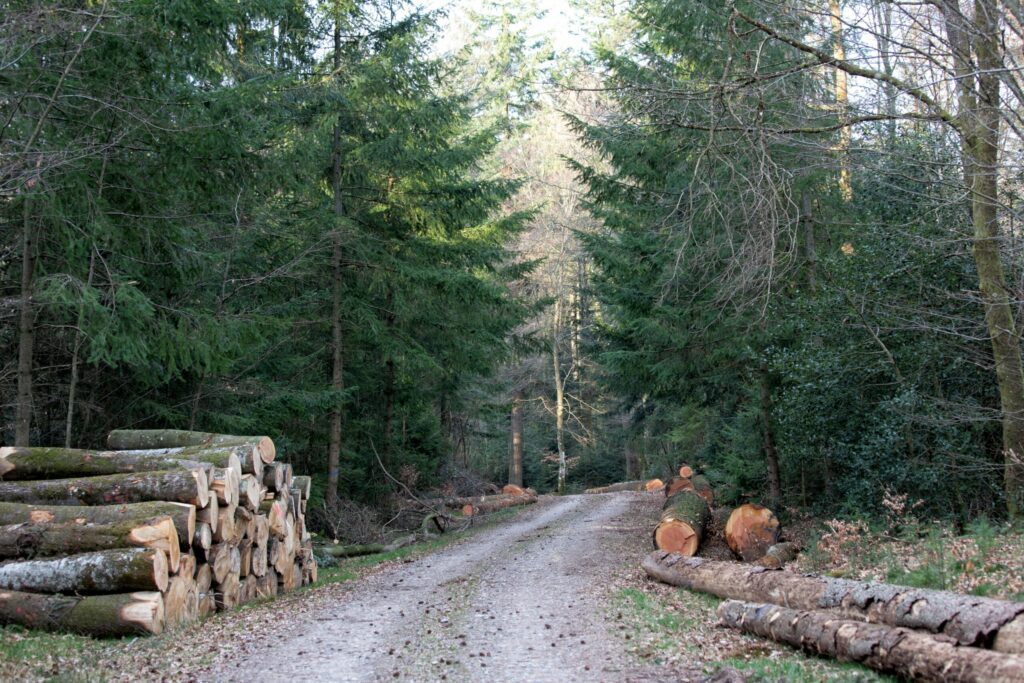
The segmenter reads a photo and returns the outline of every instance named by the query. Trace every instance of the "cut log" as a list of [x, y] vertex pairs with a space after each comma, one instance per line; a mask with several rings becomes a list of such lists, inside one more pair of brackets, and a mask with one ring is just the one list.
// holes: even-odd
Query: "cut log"
[[301, 493], [301, 498], [304, 502], [310, 498], [312, 483], [312, 478], [308, 476], [293, 476], [291, 486], [291, 488], [298, 488]]
[[250, 573], [260, 578], [266, 574], [268, 567], [268, 556], [267, 547], [254, 544], [251, 548]]
[[695, 488], [691, 480], [687, 478], [677, 477], [672, 477], [666, 485], [664, 490], [667, 498], [683, 491], [694, 491]]
[[213, 539], [215, 543], [232, 542], [235, 536], [235, 519], [234, 508], [221, 507], [218, 512], [218, 520], [216, 529], [213, 533]]
[[[100, 476], [124, 473], [145, 472], [183, 468], [192, 469], [209, 467], [206, 457], [227, 461], [231, 460], [204, 452], [184, 455], [179, 451], [148, 452], [144, 451], [121, 452], [115, 451], [100, 451], [43, 447], [0, 447], [0, 478], [7, 480], [32, 480]], [[233, 462], [239, 463], [236, 456]]]
[[254, 600], [257, 596], [258, 578], [250, 574], [242, 583], [241, 595], [242, 593], [241, 602], [244, 603]]
[[120, 593], [142, 591], [162, 591], [167, 589], [169, 578], [167, 557], [162, 550], [143, 548], [123, 548], [74, 555], [48, 560], [35, 560], [0, 564], [0, 589], [39, 593], [90, 594]]
[[170, 501], [187, 503], [201, 507], [206, 506], [209, 496], [209, 485], [205, 471], [201, 470], [190, 471], [179, 468], [170, 470], [60, 479], [16, 481], [0, 481], [0, 501], [33, 504], [94, 506], [155, 501]]
[[115, 430], [110, 433], [107, 441], [108, 447], [115, 450], [150, 449], [204, 446], [231, 446], [243, 444], [252, 444], [257, 450], [264, 464], [274, 461], [276, 451], [273, 441], [267, 436], [237, 436], [180, 430]]
[[0, 591], [0, 624], [15, 624], [34, 629], [68, 632], [97, 637], [115, 637], [144, 634], [160, 634], [164, 625], [164, 611], [162, 594], [154, 591], [92, 596], [75, 596], [39, 594], [15, 591]]
[[257, 545], [265, 547], [268, 542], [270, 533], [269, 528], [269, 524], [266, 515], [260, 514], [254, 515], [255, 534], [253, 535], [253, 539]]
[[718, 614], [724, 624], [739, 630], [803, 649], [814, 654], [860, 663], [879, 671], [896, 674], [910, 680], [940, 683], [1010, 683], [1024, 680], [1024, 658], [971, 647], [965, 647], [905, 628], [893, 627], [839, 618], [826, 612], [797, 610], [766, 604], [756, 604], [730, 600], [719, 606]]
[[216, 496], [210, 496], [207, 506], [197, 510], [197, 522], [201, 522], [210, 526], [211, 532], [216, 532], [219, 516], [219, 503]]
[[773, 512], [764, 506], [753, 504], [744, 504], [734, 510], [731, 514], [725, 528], [725, 538], [731, 550], [744, 561], [750, 562], [762, 558], [769, 548], [779, 542], [780, 524]]
[[191, 504], [148, 502], [127, 505], [92, 507], [70, 506], [36, 506], [14, 503], [0, 503], [0, 559], [43, 557], [128, 547], [143, 547], [160, 549], [167, 553], [170, 571], [175, 571], [179, 562], [180, 544], [177, 530], [179, 526], [194, 533], [195, 508]]
[[211, 616], [216, 612], [216, 603], [212, 587], [208, 592], [199, 593], [199, 618], [205, 618]]
[[518, 486], [511, 484], [506, 484], [501, 491], [502, 494], [511, 495], [525, 495], [525, 490]]
[[199, 549], [205, 551], [209, 549], [213, 542], [213, 534], [209, 524], [202, 522], [197, 522], [196, 529], [192, 544], [193, 549]]
[[190, 552], [188, 553], [182, 553], [179, 563], [177, 574], [193, 578], [195, 574], [197, 565], [196, 557]]
[[239, 491], [239, 497], [240, 505], [252, 511], [257, 511], [263, 498], [264, 489], [260, 481], [253, 475], [246, 475], [240, 480]]
[[237, 542], [241, 542], [243, 537], [253, 539], [256, 534], [256, 522], [255, 515], [249, 510], [239, 506], [235, 511], [235, 521]]
[[213, 593], [216, 605], [218, 611], [223, 611], [235, 607], [239, 604], [240, 596], [240, 579], [237, 573], [229, 573], [222, 582], [215, 583], [213, 589]]
[[679, 470], [679, 476], [686, 479], [689, 479], [693, 477], [695, 472], [690, 466], [686, 465], [682, 465]]
[[586, 489], [584, 493], [591, 494], [595, 494], [634, 491], [644, 491], [646, 483], [644, 480], [638, 480], [634, 481], [628, 481], [616, 483], [600, 487]]
[[226, 468], [214, 467], [211, 473], [210, 482], [211, 491], [217, 498], [222, 507], [226, 506], [233, 507], [239, 503], [239, 491], [241, 478], [237, 472], [230, 468]]
[[286, 468], [285, 463], [275, 463], [266, 466], [263, 472], [262, 480], [263, 486], [271, 492], [275, 492], [283, 490], [285, 486], [285, 482]]
[[756, 561], [756, 564], [772, 569], [776, 569], [780, 568], [789, 562], [795, 560], [799, 553], [799, 547], [794, 543], [779, 543], [772, 546], [766, 551], [765, 555]]
[[260, 508], [260, 512], [266, 517], [270, 534], [278, 538], [283, 538], [285, 531], [285, 524], [287, 513], [287, 505], [282, 501], [276, 499], [271, 501], [262, 501]]
[[239, 571], [240, 577], [245, 578], [251, 574], [252, 556], [252, 551], [253, 545], [251, 540], [245, 539], [239, 544], [240, 564], [240, 569]]
[[218, 583], [223, 582], [231, 571], [232, 561], [232, 546], [225, 543], [214, 544], [206, 554], [207, 564], [212, 570], [214, 581]]
[[537, 497], [526, 494], [517, 496], [508, 496], [498, 495], [485, 497], [481, 500], [475, 503], [467, 504], [463, 506], [463, 514], [468, 517], [482, 514], [486, 514], [511, 507], [531, 504], [536, 503]]
[[1012, 602], [958, 594], [950, 592], [803, 575], [735, 562], [719, 562], [656, 551], [643, 560], [643, 569], [651, 576], [665, 583], [728, 598], [759, 603], [779, 603], [798, 610], [829, 609], [843, 617], [923, 630], [949, 637], [962, 645], [983, 647], [988, 645], [1001, 652], [1024, 655], [1024, 602]]
[[203, 594], [208, 592], [213, 582], [213, 572], [210, 565], [204, 563], [197, 565], [196, 576], [196, 586], [198, 593]]
[[690, 480], [695, 491], [707, 502], [709, 506], [713, 506], [714, 502], [714, 493], [712, 488], [708, 479], [702, 475], [695, 475]]
[[644, 488], [648, 492], [657, 492], [663, 490], [665, 486], [664, 482], [660, 479], [652, 479], [647, 481]]
[[260, 598], [268, 598], [278, 595], [279, 579], [276, 573], [273, 569], [268, 569], [266, 573], [258, 579], [257, 588], [257, 596]]
[[705, 500], [691, 491], [683, 491], [666, 500], [659, 522], [654, 531], [653, 540], [656, 548], [689, 556], [695, 555], [703, 538], [704, 530], [710, 516], [710, 510]]
[[179, 575], [172, 578], [168, 589], [164, 594], [165, 621], [168, 628], [191, 622], [198, 618], [199, 606], [195, 580], [190, 576]]

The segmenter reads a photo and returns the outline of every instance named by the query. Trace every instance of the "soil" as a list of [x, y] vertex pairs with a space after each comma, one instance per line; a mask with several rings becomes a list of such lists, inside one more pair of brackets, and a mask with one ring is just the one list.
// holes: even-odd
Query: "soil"
[[431, 554], [344, 585], [338, 594], [316, 600], [316, 607], [288, 623], [277, 622], [271, 642], [261, 638], [237, 638], [231, 648], [219, 651], [210, 667], [192, 674], [200, 680], [281, 681], [292, 679], [327, 681], [371, 681], [394, 680], [437, 681], [659, 681], [700, 680], [699, 672], [634, 665], [615, 629], [619, 628], [608, 600], [612, 586], [635, 574], [637, 563], [649, 546], [649, 522], [660, 501], [649, 495], [623, 493], [547, 498], [512, 520]]

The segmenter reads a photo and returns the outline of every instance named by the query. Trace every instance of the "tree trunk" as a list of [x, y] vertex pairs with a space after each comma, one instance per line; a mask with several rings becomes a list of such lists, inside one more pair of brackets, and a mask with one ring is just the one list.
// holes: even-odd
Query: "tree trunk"
[[688, 556], [696, 555], [703, 537], [705, 527], [710, 517], [710, 510], [705, 499], [691, 491], [683, 491], [666, 500], [659, 522], [653, 533], [654, 546], [659, 549]]
[[61, 556], [87, 552], [134, 547], [158, 549], [167, 553], [169, 568], [176, 568], [180, 557], [180, 544], [173, 520], [165, 515], [153, 518], [134, 519], [105, 523], [51, 522], [23, 523], [0, 525], [0, 560]]
[[643, 569], [652, 577], [669, 584], [707, 593], [723, 598], [780, 604], [803, 610], [831, 609], [840, 617], [924, 630], [949, 637], [962, 645], [985, 647], [1012, 654], [1024, 654], [1024, 604], [939, 591], [824, 577], [815, 577], [734, 562], [718, 562], [657, 551], [644, 558]]
[[[65, 448], [71, 448], [73, 426], [74, 410], [79, 373], [79, 356], [82, 339], [82, 327], [84, 323], [85, 308], [83, 291], [83, 300], [79, 306], [71, 363], [68, 396], [68, 406], [65, 424], [65, 437], [64, 444]], [[95, 245], [90, 248], [90, 257], [86, 285], [86, 289], [91, 288], [95, 269]]]
[[0, 591], [0, 624], [17, 624], [33, 629], [68, 632], [97, 637], [115, 637], [144, 634], [160, 634], [164, 625], [164, 610], [162, 597], [159, 592], [145, 592], [83, 597], [37, 594], [12, 591]]
[[162, 449], [201, 447], [206, 450], [213, 450], [235, 446], [250, 445], [255, 448], [263, 462], [267, 464], [272, 463], [276, 455], [276, 448], [272, 439], [266, 436], [241, 436], [168, 429], [166, 430], [115, 430], [110, 433], [107, 440], [108, 449], [117, 450]]
[[561, 368], [559, 348], [559, 342], [561, 318], [561, 302], [560, 293], [558, 293], [554, 308], [552, 328], [552, 355], [556, 400], [555, 412], [556, 422], [556, 442], [558, 454], [558, 468], [557, 491], [561, 494], [565, 492], [567, 469], [566, 455], [564, 441], [564, 385]]
[[56, 559], [23, 561], [0, 564], [0, 589], [42, 593], [93, 594], [120, 593], [138, 591], [162, 591], [168, 589], [168, 559], [162, 550], [143, 548], [126, 548], [73, 555]]
[[20, 296], [18, 365], [17, 372], [17, 393], [15, 427], [15, 446], [26, 446], [30, 444], [33, 403], [33, 358], [35, 335], [35, 313], [33, 303], [33, 296], [37, 242], [37, 231], [32, 218], [30, 201], [26, 196], [24, 204], [21, 287]]
[[782, 496], [780, 471], [778, 454], [776, 446], [773, 417], [773, 406], [768, 371], [765, 366], [762, 371], [760, 380], [762, 437], [767, 473], [770, 505], [776, 507], [780, 504]]
[[170, 449], [162, 451], [96, 451], [72, 449], [37, 447], [9, 447], [0, 449], [0, 477], [7, 480], [48, 479], [95, 476], [177, 469], [208, 469], [212, 464], [239, 470], [243, 468], [233, 450], [195, 451], [184, 449]]
[[[852, 189], [849, 153], [852, 137], [852, 128], [846, 124], [839, 131], [840, 138], [838, 146], [839, 160], [839, 184], [841, 195], [844, 201], [848, 202], [852, 200]], [[829, 0], [829, 6], [833, 38], [833, 57], [838, 63], [846, 60], [843, 38], [843, 27], [840, 0]], [[846, 120], [848, 116], [848, 88], [846, 71], [836, 68], [835, 73], [835, 87], [834, 91], [837, 115], [842, 120]]]
[[1024, 680], [1024, 658], [975, 648], [963, 647], [912, 630], [836, 618], [831, 614], [814, 611], [801, 611], [772, 605], [756, 604], [730, 600], [718, 606], [718, 615], [724, 624], [741, 631], [795, 646], [813, 654], [837, 658], [842, 661], [854, 661], [879, 671], [896, 674], [909, 680], [939, 683], [1008, 683]]
[[523, 413], [522, 408], [523, 394], [522, 390], [516, 390], [513, 397], [511, 413], [511, 453], [508, 482], [513, 485], [523, 487]]
[[34, 481], [0, 481], [0, 501], [16, 503], [62, 505], [96, 506], [155, 501], [165, 501], [187, 503], [202, 508], [208, 503], [210, 491], [206, 473], [202, 470], [189, 471], [181, 468], [174, 470], [119, 474], [91, 477]]
[[743, 560], [749, 562], [759, 559], [765, 555], [770, 547], [778, 543], [780, 532], [780, 523], [772, 511], [766, 507], [754, 504], [745, 504], [736, 508], [730, 515], [725, 527], [725, 536], [730, 549]]

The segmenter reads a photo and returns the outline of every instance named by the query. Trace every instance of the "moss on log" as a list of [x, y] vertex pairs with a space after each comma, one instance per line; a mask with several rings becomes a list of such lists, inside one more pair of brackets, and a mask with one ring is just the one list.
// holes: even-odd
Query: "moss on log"
[[124, 473], [99, 476], [23, 481], [0, 481], [0, 501], [33, 504], [94, 506], [155, 501], [168, 501], [186, 503], [204, 508], [209, 499], [209, 484], [205, 471], [201, 469], [192, 471], [177, 468], [160, 471]]
[[146, 592], [93, 596], [48, 595], [6, 590], [0, 590], [0, 624], [16, 624], [35, 629], [69, 632], [98, 637], [115, 637], [144, 634], [159, 634], [164, 628], [164, 609], [162, 595], [158, 592]]
[[265, 436], [239, 436], [181, 430], [115, 430], [108, 435], [107, 446], [115, 450], [150, 449], [182, 447], [192, 447], [227, 446], [243, 444], [251, 444], [257, 448], [262, 461], [266, 463], [272, 462], [276, 455], [276, 449], [272, 440]]
[[[209, 462], [230, 461], [229, 451], [202, 451], [186, 452], [180, 449], [153, 452], [145, 451], [118, 452], [42, 447], [0, 447], [0, 478], [7, 480], [55, 479], [74, 477], [86, 477], [138, 472], [150, 472], [159, 470], [207, 468]], [[233, 462], [238, 463], [237, 455]]]
[[653, 538], [655, 547], [689, 556], [696, 554], [703, 538], [704, 530], [710, 516], [710, 510], [705, 500], [694, 492], [686, 490], [678, 493], [666, 500], [659, 522], [654, 531]]

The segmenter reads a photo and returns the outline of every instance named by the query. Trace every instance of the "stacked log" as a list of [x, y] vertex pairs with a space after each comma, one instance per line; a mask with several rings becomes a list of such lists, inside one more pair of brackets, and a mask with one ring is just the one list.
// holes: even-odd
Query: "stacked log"
[[0, 622], [107, 637], [157, 632], [248, 601], [288, 591], [317, 580], [317, 568], [304, 517], [311, 487], [310, 477], [294, 477], [290, 465], [275, 460], [277, 451], [269, 437], [233, 436], [171, 430], [121, 430], [110, 433], [107, 451], [21, 447], [0, 449]]

